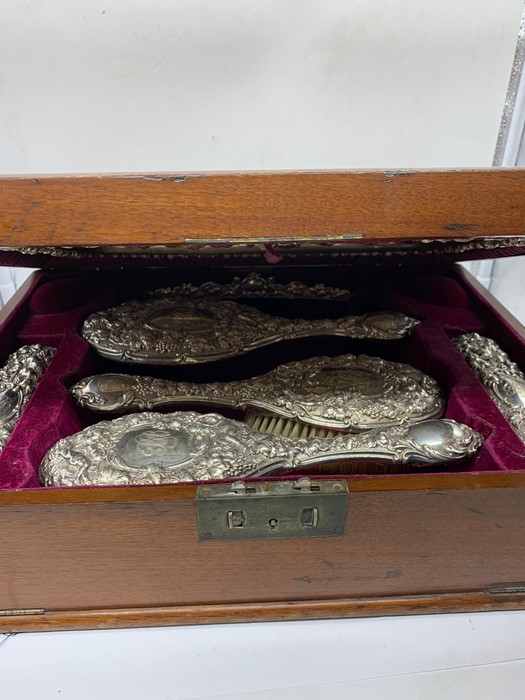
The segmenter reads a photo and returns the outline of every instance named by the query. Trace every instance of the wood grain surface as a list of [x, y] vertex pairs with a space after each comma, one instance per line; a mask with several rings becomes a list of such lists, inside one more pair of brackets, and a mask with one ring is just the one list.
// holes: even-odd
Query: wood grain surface
[[493, 236], [520, 236], [525, 234], [525, 169], [492, 169], [464, 171], [316, 172], [191, 174], [149, 174], [43, 177], [0, 177], [0, 244], [6, 246], [34, 246], [189, 243], [196, 241], [340, 240], [395, 239], [459, 239]]
[[1, 547], [0, 610], [29, 609], [52, 611], [280, 603], [297, 603], [301, 601], [436, 595], [479, 592], [525, 582], [525, 488], [434, 489], [350, 492], [346, 530], [342, 537], [270, 541], [198, 542], [194, 498], [183, 497], [172, 487], [172, 498], [136, 501], [90, 502], [89, 494], [100, 490], [86, 489], [84, 504], [3, 505], [0, 509], [0, 528], [5, 535]]
[[209, 624], [350, 618], [464, 612], [485, 612], [499, 610], [515, 610], [525, 608], [525, 594], [494, 595], [488, 592], [451, 593], [416, 596], [371, 597], [331, 600], [312, 600], [296, 602], [240, 603], [225, 605], [162, 606], [146, 608], [104, 608], [93, 610], [50, 611], [46, 612], [33, 611], [28, 615], [8, 615], [0, 618], [0, 632], [7, 633], [70, 630], [80, 630]]

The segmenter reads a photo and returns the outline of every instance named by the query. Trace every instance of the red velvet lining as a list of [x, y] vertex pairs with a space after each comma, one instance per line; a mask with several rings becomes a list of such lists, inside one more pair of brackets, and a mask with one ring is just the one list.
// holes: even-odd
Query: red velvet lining
[[[366, 300], [367, 308], [393, 308], [416, 316], [423, 320], [408, 339], [393, 343], [370, 343], [340, 339], [274, 346], [249, 355], [239, 360], [195, 368], [161, 368], [133, 367], [132, 371], [194, 380], [231, 379], [255, 375], [283, 362], [317, 353], [363, 352], [410, 363], [434, 377], [440, 384], [447, 398], [446, 416], [468, 424], [485, 436], [484, 445], [475, 457], [461, 466], [461, 471], [525, 470], [525, 446], [496, 407], [479, 380], [453, 344], [452, 337], [458, 333], [475, 331], [489, 334], [496, 339], [515, 361], [525, 367], [525, 343], [501, 315], [486, 305], [476, 292], [450, 272], [445, 274], [391, 276], [389, 280], [383, 281], [375, 270]], [[69, 395], [69, 387], [80, 378], [94, 372], [127, 371], [127, 367], [102, 360], [78, 334], [81, 322], [93, 311], [113, 305], [156, 286], [152, 272], [133, 282], [113, 272], [111, 278], [41, 278], [25, 296], [5, 321], [0, 331], [0, 352], [3, 359], [23, 343], [40, 343], [53, 345], [57, 352], [0, 456], [0, 490], [40, 487], [37, 478], [38, 467], [45, 453], [57, 440], [77, 432], [100, 417], [77, 408]], [[297, 278], [297, 271], [290, 271], [290, 279]]]

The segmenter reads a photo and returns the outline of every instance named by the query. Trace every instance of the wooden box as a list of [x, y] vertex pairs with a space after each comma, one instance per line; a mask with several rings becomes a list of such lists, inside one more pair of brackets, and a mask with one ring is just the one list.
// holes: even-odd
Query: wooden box
[[[525, 170], [445, 172], [351, 172], [4, 178], [0, 182], [0, 227], [3, 265], [40, 267], [3, 311], [0, 341], [2, 359], [22, 344], [39, 342], [57, 347], [57, 352], [0, 457], [0, 631], [75, 629], [513, 609], [525, 607], [525, 448], [450, 340], [460, 332], [478, 331], [496, 339], [511, 358], [525, 367], [525, 341], [521, 325], [453, 261], [522, 253], [525, 237]], [[406, 343], [371, 350], [413, 362], [439, 380], [448, 396], [447, 415], [467, 423], [485, 435], [483, 451], [460, 470], [346, 478], [349, 494], [344, 534], [333, 537], [244, 541], [199, 541], [196, 520], [196, 485], [60, 488], [39, 487], [35, 469], [46, 450], [59, 438], [82, 428], [87, 418], [73, 405], [67, 387], [100, 364], [77, 331], [88, 313], [167, 284], [233, 279], [255, 271], [282, 281], [318, 282], [355, 290], [356, 308], [388, 306], [421, 318], [420, 330]], [[281, 350], [257, 351], [244, 370], [265, 367], [298, 353], [320, 352], [319, 342]], [[360, 351], [370, 347], [357, 341], [323, 341], [323, 352]], [[232, 362], [203, 370], [218, 379], [232, 377]]]

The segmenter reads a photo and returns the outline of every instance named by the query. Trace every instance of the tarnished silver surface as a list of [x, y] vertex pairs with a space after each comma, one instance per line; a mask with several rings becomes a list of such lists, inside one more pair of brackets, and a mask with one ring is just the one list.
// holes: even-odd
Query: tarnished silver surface
[[9, 356], [5, 364], [0, 370], [0, 450], [3, 448], [21, 415], [24, 408], [34, 391], [39, 381], [55, 352], [54, 348], [37, 345], [27, 345], [20, 348]]
[[344, 355], [336, 357], [316, 357], [301, 361], [284, 364], [266, 374], [246, 380], [202, 384], [170, 381], [156, 378], [116, 374], [95, 375], [82, 380], [72, 387], [71, 392], [80, 405], [102, 412], [119, 412], [155, 409], [161, 406], [194, 403], [203, 403], [209, 406], [224, 406], [246, 411], [251, 409], [264, 414], [276, 415], [327, 428], [355, 432], [395, 425], [405, 422], [413, 423], [441, 415], [444, 403], [438, 385], [434, 380], [408, 364], [392, 362], [364, 355]]
[[521, 437], [525, 440], [525, 376], [516, 363], [512, 362], [508, 356], [494, 340], [474, 333], [458, 336], [455, 340], [457, 346], [465, 358], [476, 372], [498, 407]]
[[450, 420], [436, 419], [415, 424], [328, 439], [297, 439], [260, 433], [239, 422], [214, 414], [200, 414], [192, 412], [178, 412], [173, 414], [141, 413], [101, 422], [56, 443], [46, 455], [40, 467], [39, 475], [42, 483], [49, 486], [143, 484], [172, 483], [246, 477], [286, 470], [292, 471], [342, 462], [341, 470], [365, 474], [372, 463], [421, 467], [446, 466], [475, 453], [482, 443], [482, 437], [469, 427]]
[[[294, 260], [296, 256], [307, 254], [315, 254], [318, 260], [326, 256], [333, 260], [340, 258], [373, 258], [410, 257], [460, 256], [475, 251], [491, 251], [516, 249], [525, 246], [525, 237], [481, 237], [467, 239], [403, 239], [360, 242], [356, 240], [347, 241], [335, 240], [303, 240], [299, 242], [287, 240], [276, 242], [272, 238], [268, 241], [276, 253], [286, 255], [287, 260]], [[162, 245], [55, 247], [44, 246], [19, 248], [2, 246], [0, 251], [17, 252], [27, 255], [42, 255], [80, 259], [98, 258], [129, 259], [150, 259], [164, 260], [187, 259], [193, 262], [216, 257], [223, 259], [244, 259], [252, 264], [265, 256], [260, 240], [253, 242], [226, 242], [219, 240], [215, 241], [170, 245]]]
[[350, 290], [330, 287], [321, 283], [311, 285], [298, 281], [293, 281], [286, 283], [279, 283], [272, 277], [264, 277], [255, 271], [242, 278], [236, 276], [231, 282], [223, 283], [208, 281], [197, 286], [191, 283], [184, 283], [180, 286], [163, 288], [151, 292], [151, 297], [174, 296], [186, 296], [194, 299], [208, 297], [233, 300], [241, 298], [250, 299], [293, 299], [339, 301], [348, 301], [354, 296]]
[[314, 320], [281, 318], [269, 315], [249, 306], [226, 300], [217, 300], [212, 298], [192, 299], [177, 295], [167, 295], [145, 301], [132, 301], [91, 315], [82, 326], [82, 336], [104, 357], [123, 362], [153, 364], [189, 364], [202, 363], [234, 357], [275, 342], [318, 336], [337, 336], [383, 340], [400, 339], [419, 322], [399, 312], [381, 312], [331, 319]]

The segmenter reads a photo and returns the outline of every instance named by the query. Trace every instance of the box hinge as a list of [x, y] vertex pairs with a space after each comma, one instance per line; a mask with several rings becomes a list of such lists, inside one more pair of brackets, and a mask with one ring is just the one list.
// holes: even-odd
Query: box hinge
[[349, 498], [347, 483], [342, 480], [312, 480], [305, 477], [295, 481], [248, 482], [239, 481], [231, 484], [212, 484], [198, 487], [197, 492], [196, 508], [199, 539], [204, 541], [330, 537], [343, 535]]
[[45, 609], [8, 609], [4, 610], [0, 610], [0, 617], [15, 616], [19, 616], [38, 615], [45, 614]]
[[494, 595], [525, 594], [525, 582], [521, 583], [503, 585], [495, 586], [488, 589], [485, 591], [490, 595]]

